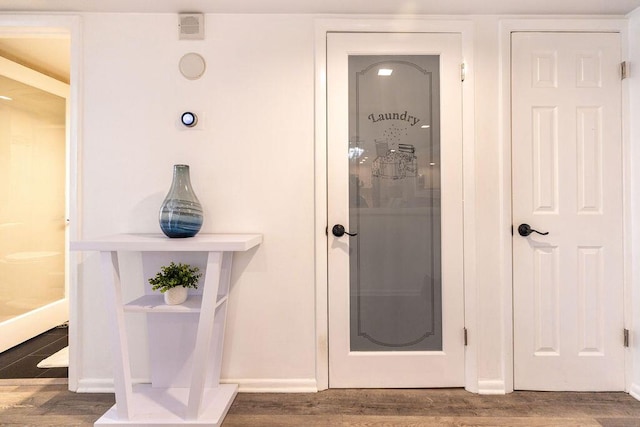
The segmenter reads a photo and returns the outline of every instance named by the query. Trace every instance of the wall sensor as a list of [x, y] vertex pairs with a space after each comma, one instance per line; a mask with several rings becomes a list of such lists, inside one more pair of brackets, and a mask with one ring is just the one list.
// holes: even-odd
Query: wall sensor
[[181, 122], [184, 126], [189, 127], [194, 127], [197, 123], [198, 119], [196, 114], [192, 112], [183, 112], [181, 116]]

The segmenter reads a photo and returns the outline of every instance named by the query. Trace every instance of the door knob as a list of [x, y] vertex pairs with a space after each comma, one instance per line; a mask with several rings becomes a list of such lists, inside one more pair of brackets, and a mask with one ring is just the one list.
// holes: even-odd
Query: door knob
[[523, 223], [524, 224], [520, 224], [518, 228], [518, 232], [521, 236], [526, 237], [535, 232], [536, 233], [542, 235], [547, 235], [550, 233], [548, 232], [541, 232], [537, 230], [531, 228], [529, 224]]
[[355, 236], [358, 234], [356, 233], [350, 233], [345, 230], [344, 226], [340, 224], [337, 224], [333, 226], [332, 230], [332, 234], [337, 237], [340, 237], [344, 235]]

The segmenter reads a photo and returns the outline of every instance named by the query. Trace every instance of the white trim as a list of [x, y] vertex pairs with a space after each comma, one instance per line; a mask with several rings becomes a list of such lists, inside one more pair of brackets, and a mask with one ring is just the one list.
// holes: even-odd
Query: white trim
[[[501, 316], [504, 330], [503, 345], [505, 358], [503, 368], [506, 393], [513, 391], [513, 288], [512, 271], [511, 222], [511, 113], [510, 88], [511, 82], [510, 61], [511, 33], [519, 31], [542, 32], [617, 32], [621, 34], [624, 58], [626, 56], [627, 38], [627, 19], [584, 18], [576, 19], [533, 19], [509, 19], [499, 20], [499, 81], [501, 85], [499, 89], [499, 117], [501, 121], [499, 140], [500, 163], [499, 170], [500, 230], [504, 230], [499, 250], [501, 271], [502, 298], [505, 302]], [[624, 169], [623, 173], [624, 189], [624, 226], [625, 268], [624, 277], [625, 323], [630, 325], [631, 313], [630, 297], [631, 293], [631, 243], [627, 232], [631, 224], [630, 181], [629, 160], [631, 149], [628, 134], [628, 96], [624, 95], [626, 88], [623, 84], [623, 143]], [[630, 350], [625, 357], [625, 364], [628, 378], [630, 378], [631, 362]]]
[[502, 380], [478, 380], [478, 393], [482, 395], [502, 395], [506, 394], [505, 382]]
[[[458, 33], [462, 35], [462, 55], [467, 68], [466, 78], [463, 87], [463, 167], [465, 172], [463, 185], [464, 189], [464, 260], [465, 324], [470, 333], [477, 331], [476, 310], [477, 291], [475, 274], [476, 246], [475, 219], [475, 180], [474, 169], [475, 161], [474, 84], [473, 42], [474, 38], [474, 24], [472, 20], [443, 17], [423, 18], [394, 16], [393, 19], [376, 17], [322, 18], [316, 20], [315, 36], [315, 237], [316, 345], [316, 378], [318, 390], [328, 389], [329, 364], [328, 347], [328, 315], [327, 242], [326, 238], [327, 220], [327, 185], [326, 128], [327, 124], [326, 111], [326, 32], [397, 32]], [[471, 340], [465, 351], [465, 388], [470, 391], [477, 391], [477, 343]]]
[[315, 379], [297, 379], [222, 379], [220, 382], [224, 384], [238, 384], [238, 392], [255, 393], [314, 393], [318, 391], [317, 385]]
[[[631, 202], [631, 218], [638, 218], [638, 213], [640, 200], [638, 186], [640, 179], [640, 170], [637, 166], [640, 159], [640, 148], [637, 143], [640, 139], [640, 127], [636, 121], [628, 120], [628, 128], [624, 129], [628, 133], [630, 144], [630, 153], [629, 160], [634, 168], [629, 170], [630, 176], [630, 190], [632, 194]], [[630, 393], [640, 400], [640, 366], [638, 349], [640, 345], [638, 334], [640, 327], [640, 309], [629, 313], [631, 321], [628, 325], [630, 332], [630, 352], [632, 371], [627, 384], [631, 384]], [[626, 58], [631, 64], [640, 64], [640, 7], [626, 16], [629, 18]], [[640, 91], [640, 75], [632, 69], [626, 83], [628, 88], [629, 114], [636, 114], [640, 109], [640, 103], [637, 95]], [[632, 307], [638, 307], [640, 302], [640, 266], [637, 262], [630, 266], [631, 272], [630, 285], [631, 291], [628, 303]], [[640, 230], [637, 220], [631, 226], [629, 238], [631, 242], [631, 259], [637, 259], [640, 246]]]
[[477, 252], [476, 225], [476, 188], [475, 117], [475, 79], [474, 58], [475, 48], [474, 44], [475, 36], [474, 29], [476, 24], [468, 23], [462, 31], [463, 57], [465, 65], [465, 79], [463, 85], [462, 105], [463, 111], [463, 160], [463, 264], [465, 328], [468, 334], [468, 340], [465, 349], [465, 390], [475, 393], [479, 392], [478, 370], [478, 339], [474, 340], [472, 336], [479, 336], [479, 325], [477, 319], [477, 311], [478, 291], [476, 273]]
[[9, 319], [2, 322], [2, 335], [0, 338], [0, 353], [13, 347], [18, 343], [22, 343], [45, 332], [50, 329], [65, 322], [68, 316], [68, 301], [60, 299]]
[[[238, 392], [255, 393], [314, 393], [318, 391], [315, 379], [297, 379], [221, 379], [220, 384], [238, 384]], [[114, 382], [112, 378], [83, 378], [78, 381], [78, 385], [75, 391], [79, 393], [114, 393]], [[143, 384], [150, 383], [150, 379], [146, 378], [132, 379], [132, 384]]]
[[635, 398], [635, 399], [640, 401], [640, 385], [634, 383], [630, 385], [629, 393], [630, 395]]
[[327, 123], [326, 116], [326, 33], [332, 25], [323, 22], [316, 22], [315, 35], [315, 77], [314, 94], [315, 104], [314, 171], [315, 185], [314, 198], [315, 212], [314, 223], [315, 231], [314, 235], [315, 243], [314, 255], [315, 263], [315, 294], [316, 306], [315, 319], [316, 351], [316, 364], [315, 369], [317, 386], [319, 390], [328, 389], [328, 365], [329, 361], [328, 338], [328, 287], [327, 268], [328, 264], [327, 243], [327, 208], [326, 127]]
[[82, 378], [81, 378], [77, 381], [77, 385], [74, 391], [78, 393], [114, 393], [115, 390], [113, 380], [113, 379]]
[[0, 66], [2, 67], [4, 76], [16, 81], [32, 86], [63, 98], [68, 98], [70, 92], [69, 85], [32, 69], [12, 61], [3, 57], [0, 57]]
[[[0, 15], [0, 37], [44, 37], [57, 38], [63, 36], [70, 37], [71, 60], [68, 105], [69, 104], [67, 129], [68, 135], [68, 149], [67, 190], [68, 216], [71, 220], [67, 229], [67, 242], [78, 239], [80, 235], [81, 220], [80, 215], [80, 165], [79, 167], [82, 116], [81, 88], [82, 82], [82, 47], [81, 18], [77, 15], [54, 14], [48, 15], [19, 14]], [[70, 323], [69, 334], [70, 360], [68, 384], [71, 391], [76, 391], [78, 387], [79, 369], [81, 365], [81, 348], [77, 326], [81, 322], [79, 309], [75, 303], [79, 301], [77, 285], [77, 255], [69, 251], [67, 246], [66, 252], [68, 265], [67, 294], [69, 301], [69, 319]]]
[[[114, 380], [113, 378], [80, 378], [77, 383], [77, 387], [74, 391], [78, 393], [115, 393]], [[132, 384], [151, 384], [151, 378], [133, 378], [131, 381]]]
[[[633, 237], [633, 179], [633, 154], [630, 129], [630, 88], [629, 77], [621, 81], [622, 110], [622, 142], [623, 216], [623, 240], [624, 272], [623, 297], [624, 301], [623, 312], [625, 329], [633, 331], [633, 290], [634, 286], [633, 263], [634, 242]], [[630, 392], [633, 381], [633, 346], [629, 345], [625, 352], [625, 391]], [[620, 30], [621, 46], [621, 57], [622, 61], [628, 60], [629, 45], [628, 34], [628, 19]]]
[[[80, 378], [77, 383], [77, 387], [74, 391], [78, 393], [115, 393], [114, 380], [113, 378]], [[131, 380], [132, 384], [150, 384], [151, 382], [150, 378], [135, 378]]]

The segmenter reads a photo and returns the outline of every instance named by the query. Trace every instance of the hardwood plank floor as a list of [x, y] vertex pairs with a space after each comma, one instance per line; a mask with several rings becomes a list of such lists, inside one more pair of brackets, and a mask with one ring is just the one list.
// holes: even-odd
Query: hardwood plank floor
[[[67, 384], [58, 384], [48, 385], [0, 385], [0, 426], [70, 426], [90, 426], [109, 408], [114, 404], [114, 394], [78, 394], [69, 392]], [[21, 384], [27, 384], [28, 380], [24, 380]], [[8, 380], [2, 384], [8, 383]]]
[[224, 427], [249, 426], [571, 426], [640, 427], [640, 403], [626, 393], [591, 393], [517, 392], [500, 396], [481, 396], [458, 389], [438, 389], [434, 390], [331, 390], [314, 394], [293, 394], [283, 395], [242, 393], [238, 395], [224, 423]]
[[[332, 390], [308, 394], [268, 394], [240, 393], [235, 400], [222, 427], [287, 426], [339, 426], [343, 427], [368, 426], [481, 426], [548, 427], [567, 426], [640, 427], [640, 402], [624, 393], [517, 392], [500, 396], [480, 396], [458, 389], [441, 389], [437, 390]], [[114, 402], [114, 394], [79, 394], [68, 392], [66, 384], [29, 384], [27, 380], [20, 384], [0, 383], [0, 426], [91, 426]]]

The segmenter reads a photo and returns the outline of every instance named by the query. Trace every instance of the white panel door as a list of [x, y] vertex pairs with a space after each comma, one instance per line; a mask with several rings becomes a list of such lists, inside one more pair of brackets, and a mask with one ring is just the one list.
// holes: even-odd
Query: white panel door
[[[330, 387], [433, 387], [460, 386], [464, 385], [462, 217], [462, 151], [461, 34], [420, 34], [328, 33], [327, 56], [328, 122], [328, 243]], [[355, 236], [333, 234], [332, 227], [339, 224]]]
[[[513, 33], [512, 38], [512, 149], [514, 316], [514, 385], [516, 389], [543, 390], [624, 390], [622, 175], [621, 125], [620, 35], [612, 33]], [[533, 231], [528, 237], [523, 223], [546, 235]]]

